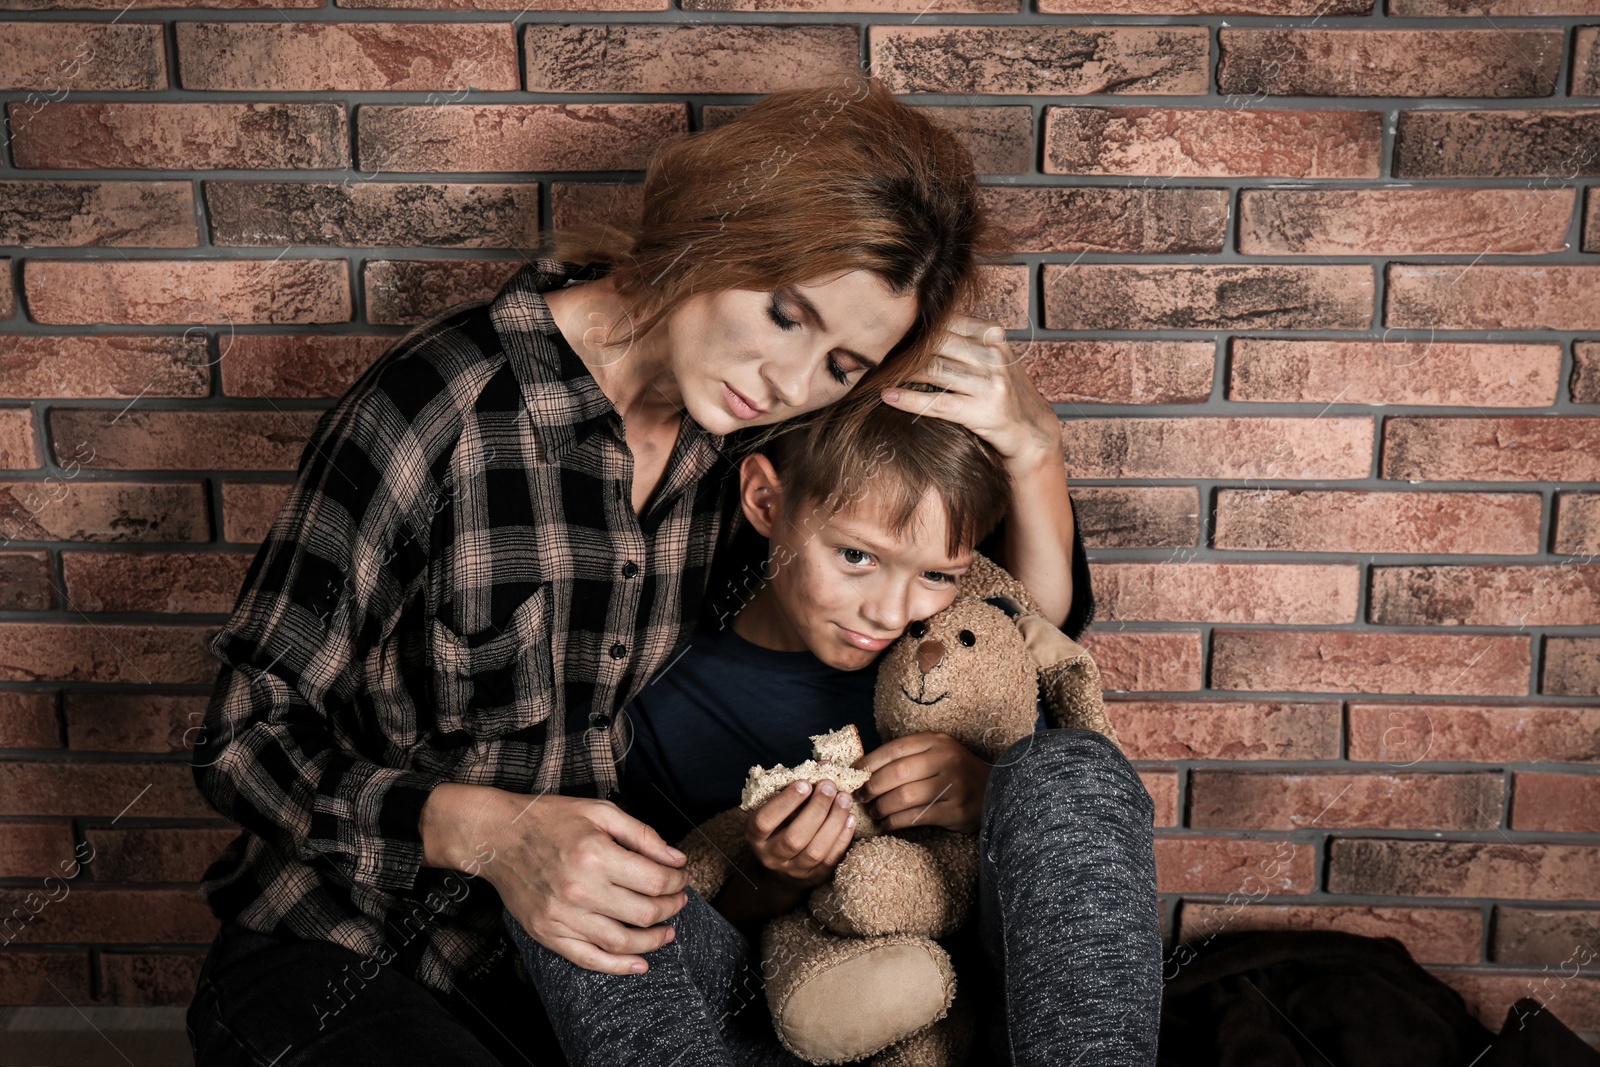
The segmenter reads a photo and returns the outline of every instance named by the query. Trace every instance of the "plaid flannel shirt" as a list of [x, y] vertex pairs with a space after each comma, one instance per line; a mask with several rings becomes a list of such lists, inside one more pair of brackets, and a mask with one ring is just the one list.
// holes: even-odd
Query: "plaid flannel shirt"
[[222, 663], [194, 757], [196, 783], [214, 809], [244, 827], [204, 875], [200, 892], [215, 914], [261, 932], [335, 942], [443, 992], [506, 951], [499, 896], [484, 878], [424, 866], [419, 814], [434, 785], [448, 780], [516, 791], [607, 798], [618, 789], [617, 761], [627, 748], [623, 709], [691, 634], [732, 497], [726, 494], [728, 435], [713, 435], [684, 414], [674, 452], [642, 517], [632, 508], [632, 463], [621, 417], [556, 326], [541, 293], [604, 271], [542, 258], [521, 268], [490, 302], [439, 313], [394, 344], [319, 421], [299, 463], [297, 479], [249, 569], [233, 613], [208, 648]]

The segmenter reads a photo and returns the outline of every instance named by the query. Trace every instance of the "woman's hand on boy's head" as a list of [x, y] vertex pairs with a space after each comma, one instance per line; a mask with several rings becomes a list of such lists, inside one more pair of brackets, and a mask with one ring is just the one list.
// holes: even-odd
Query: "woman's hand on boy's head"
[[[931, 393], [905, 389], [884, 391], [884, 402], [906, 411], [943, 418], [962, 424], [989, 442], [1011, 465], [1022, 467], [1058, 456], [1060, 448], [1060, 419], [1021, 365], [1021, 359], [1004, 339], [1004, 327], [991, 320], [958, 314], [953, 315], [930, 365], [916, 377], [946, 391]], [[886, 394], [891, 391], [899, 393], [894, 399]]]
[[871, 772], [871, 779], [854, 794], [884, 830], [897, 830], [912, 826], [940, 826], [963, 833], [976, 833], [980, 827], [984, 798], [992, 765], [944, 732], [921, 732], [894, 738], [862, 756], [852, 766]]

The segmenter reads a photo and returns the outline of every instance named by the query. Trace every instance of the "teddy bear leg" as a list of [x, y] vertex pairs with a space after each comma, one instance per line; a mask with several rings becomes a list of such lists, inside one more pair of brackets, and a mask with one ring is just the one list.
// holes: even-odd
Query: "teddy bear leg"
[[949, 935], [966, 920], [974, 897], [977, 870], [975, 838], [936, 828], [926, 828], [893, 835], [885, 835], [855, 842], [835, 870], [833, 878], [812, 891], [806, 903], [813, 916], [831, 931], [842, 935], [863, 936], [908, 933], [937, 938]]
[[927, 1027], [887, 1047], [867, 1061], [866, 1067], [961, 1067], [968, 1062], [975, 1039], [977, 1020], [970, 993], [964, 987], [960, 987], [947, 1014]]
[[870, 938], [842, 937], [820, 927], [802, 907], [768, 921], [761, 934], [767, 999], [775, 1031], [786, 1050], [813, 1064], [839, 1064], [860, 1060], [924, 1028], [946, 1014], [954, 998], [956, 981], [953, 964], [944, 948], [932, 939], [904, 934]]

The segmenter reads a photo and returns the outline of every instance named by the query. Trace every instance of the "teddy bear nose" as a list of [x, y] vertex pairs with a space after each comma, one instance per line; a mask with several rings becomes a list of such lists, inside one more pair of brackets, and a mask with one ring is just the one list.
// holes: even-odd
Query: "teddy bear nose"
[[922, 642], [917, 649], [917, 663], [922, 673], [926, 674], [940, 664], [946, 648], [939, 640]]

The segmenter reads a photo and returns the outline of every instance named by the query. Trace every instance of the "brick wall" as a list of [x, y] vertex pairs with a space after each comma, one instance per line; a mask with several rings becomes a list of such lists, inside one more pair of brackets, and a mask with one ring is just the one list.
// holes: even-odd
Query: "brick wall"
[[231, 834], [195, 792], [185, 760], [214, 671], [201, 642], [225, 615], [319, 411], [410, 323], [497, 288], [544, 226], [637, 210], [640, 169], [663, 136], [714, 124], [761, 95], [858, 58], [970, 140], [993, 208], [1026, 235], [1017, 266], [993, 269], [985, 313], [1002, 321], [1063, 419], [1063, 439], [1103, 611], [1088, 640], [1113, 688], [1114, 716], [1158, 803], [1160, 884], [1169, 936], [1258, 927], [1327, 927], [1399, 937], [1498, 1027], [1511, 1000], [1532, 992], [1577, 1030], [1600, 1025], [1600, 408], [1600, 3], [1590, 0], [1201, 0], [887, 0], [599, 0], [587, 5], [496, 0], [201, 0], [182, 10], [151, 0], [0, 0], [0, 91], [10, 124], [0, 172], [0, 630], [0, 913], [14, 916], [0, 960], [0, 1004], [185, 1004], [213, 924], [194, 882]]

